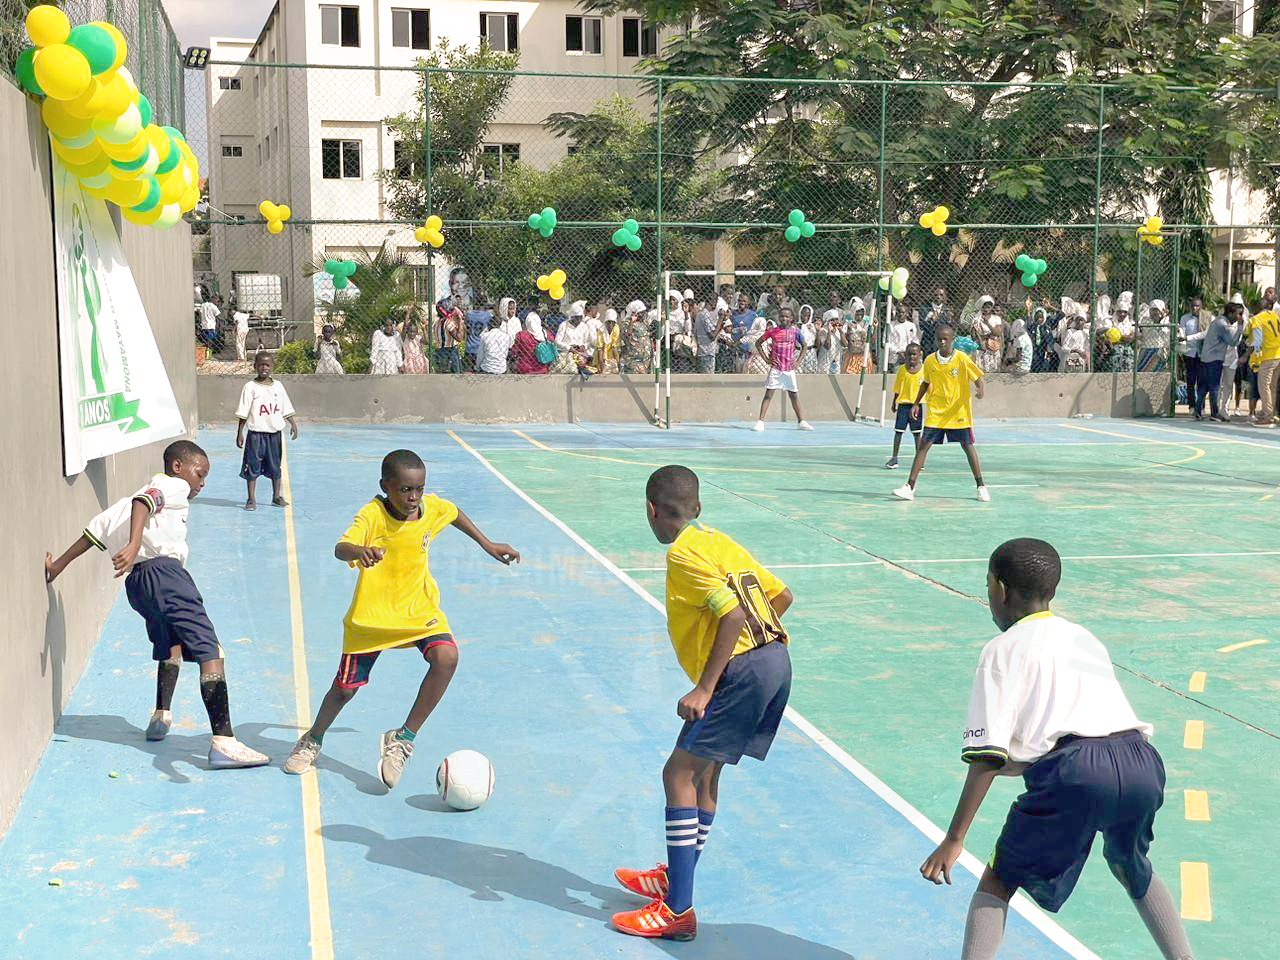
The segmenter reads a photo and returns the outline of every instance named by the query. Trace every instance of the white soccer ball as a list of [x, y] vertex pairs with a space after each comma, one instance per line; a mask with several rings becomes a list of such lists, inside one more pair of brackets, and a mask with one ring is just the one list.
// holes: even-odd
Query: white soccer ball
[[441, 763], [437, 772], [437, 786], [440, 797], [448, 805], [456, 810], [465, 811], [476, 809], [488, 799], [492, 792], [494, 784], [494, 772], [490, 761], [482, 754], [473, 750], [460, 750], [449, 755]]

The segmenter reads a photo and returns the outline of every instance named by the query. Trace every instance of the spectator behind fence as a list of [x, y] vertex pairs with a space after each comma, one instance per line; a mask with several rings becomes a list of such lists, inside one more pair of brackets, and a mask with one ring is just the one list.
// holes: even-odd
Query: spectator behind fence
[[201, 338], [209, 349], [214, 350], [219, 349], [218, 323], [221, 313], [215, 297], [200, 304], [198, 308], [201, 331]]
[[462, 373], [462, 361], [459, 351], [459, 345], [464, 339], [464, 318], [462, 312], [456, 308], [451, 297], [445, 296], [436, 304], [436, 341], [439, 345], [436, 355], [436, 362], [439, 373]]
[[994, 312], [994, 300], [991, 296], [983, 295], [978, 299], [978, 316], [972, 321], [972, 336], [979, 347], [977, 365], [984, 374], [997, 372], [1000, 368], [1003, 353], [1004, 325], [1002, 317]]
[[317, 358], [315, 373], [328, 375], [341, 374], [345, 372], [340, 362], [341, 348], [334, 336], [334, 328], [332, 324], [325, 324], [322, 329], [322, 333], [315, 346], [315, 351]]
[[[732, 341], [734, 348], [734, 371], [739, 373], [744, 372], [754, 344], [754, 339], [749, 339], [754, 331], [758, 315], [750, 305], [750, 298], [746, 292], [738, 291], [736, 307], [732, 314]], [[754, 333], [755, 338], [764, 331], [762, 322], [759, 330]]]
[[1088, 319], [1085, 307], [1064, 296], [1061, 302], [1062, 318], [1060, 322], [1057, 348], [1059, 359], [1059, 371], [1068, 373], [1089, 372], [1092, 358], [1087, 327]]
[[1031, 372], [1032, 368], [1034, 351], [1032, 340], [1027, 332], [1026, 323], [1021, 319], [1014, 319], [1009, 326], [1009, 337], [1010, 345], [1005, 368], [1006, 372], [1022, 375]]
[[370, 362], [370, 373], [377, 375], [389, 375], [402, 373], [403, 368], [403, 347], [401, 335], [396, 331], [393, 317], [389, 314], [385, 319], [382, 327], [374, 332], [371, 339]]
[[608, 307], [603, 311], [602, 320], [596, 334], [596, 346], [594, 365], [597, 371], [603, 373], [616, 373], [620, 372], [621, 350], [621, 332], [616, 309]]
[[797, 334], [805, 349], [797, 364], [796, 369], [798, 373], [812, 374], [818, 372], [816, 347], [817, 335], [817, 325], [814, 319], [814, 308], [808, 303], [804, 303], [800, 308], [797, 326]]
[[717, 299], [714, 305], [705, 305], [697, 312], [694, 323], [694, 330], [697, 352], [697, 372], [704, 374], [711, 374], [715, 372], [715, 367], [720, 345], [720, 336], [724, 329], [722, 308], [727, 308], [723, 300]]
[[[1059, 360], [1056, 350], [1056, 341], [1057, 319], [1051, 316], [1049, 312], [1051, 305], [1046, 298], [1044, 306], [1031, 309], [1031, 320], [1027, 331], [1032, 343], [1033, 350], [1032, 359], [1032, 372], [1056, 372]], [[1031, 308], [1032, 300], [1028, 295], [1027, 304]]]
[[1111, 372], [1131, 372], [1134, 368], [1134, 344], [1136, 336], [1136, 327], [1133, 317], [1133, 305], [1134, 297], [1132, 291], [1123, 291], [1117, 299], [1109, 318], [1100, 329], [1101, 344], [1099, 349], [1105, 349], [1105, 359], [1100, 369]]
[[585, 301], [578, 300], [571, 305], [567, 319], [560, 325], [555, 340], [560, 355], [568, 355], [568, 359], [572, 362], [573, 371], [580, 371], [588, 362], [588, 353], [595, 347], [584, 322], [585, 310]]
[[425, 374], [427, 370], [426, 358], [423, 352], [421, 333], [416, 323], [411, 320], [406, 320], [402, 337], [402, 373], [407, 374]]
[[504, 331], [507, 335], [509, 340], [513, 343], [519, 334], [524, 328], [518, 313], [518, 303], [513, 297], [504, 297], [499, 302], [496, 315], [502, 322]]
[[798, 301], [788, 295], [785, 286], [780, 283], [772, 287], [772, 292], [761, 293], [756, 306], [757, 312], [765, 314], [777, 324], [781, 322], [781, 310], [786, 308], [791, 310], [793, 318], [798, 316], [800, 306]]
[[[460, 311], [463, 315], [463, 327], [465, 331], [464, 360], [463, 371], [474, 371], [477, 367], [480, 338], [488, 330], [491, 320], [495, 318], [494, 313], [476, 304], [464, 310], [459, 306]], [[455, 307], [460, 304], [455, 298]]]
[[628, 303], [624, 311], [624, 319], [622, 333], [622, 372], [633, 374], [650, 373], [653, 354], [653, 341], [650, 322], [645, 303], [638, 299]]
[[868, 335], [870, 327], [863, 299], [855, 296], [850, 299], [845, 312], [852, 317], [845, 323], [844, 334], [844, 360], [843, 373], [848, 374], [859, 374], [873, 371], [874, 358], [871, 353]]
[[547, 374], [555, 355], [555, 345], [547, 342], [540, 317], [536, 311], [530, 310], [524, 318], [521, 331], [517, 335], [513, 342], [510, 355], [515, 373], [524, 375]]
[[948, 305], [948, 295], [945, 288], [939, 287], [934, 292], [932, 303], [921, 320], [919, 327], [919, 335], [923, 353], [927, 356], [937, 350], [937, 329], [943, 325], [951, 325], [954, 321], [953, 312]]
[[1160, 371], [1165, 369], [1168, 361], [1171, 327], [1167, 305], [1163, 300], [1154, 299], [1140, 307], [1138, 321], [1138, 342], [1140, 349], [1136, 368], [1140, 371]]
[[487, 329], [481, 336], [476, 356], [476, 373], [492, 375], [505, 374], [507, 370], [507, 359], [512, 347], [512, 341], [507, 337], [504, 320], [498, 316], [491, 316]]
[[250, 314], [237, 306], [233, 312], [234, 329], [235, 335], [236, 356], [237, 360], [246, 360], [245, 348], [248, 331]]
[[1193, 335], [1202, 333], [1201, 315], [1202, 311], [1202, 301], [1199, 296], [1189, 298], [1187, 312], [1180, 317], [1178, 333], [1179, 351], [1182, 356], [1187, 403], [1189, 407], [1194, 405], [1195, 390], [1198, 381], [1201, 345], [1201, 338], [1192, 339]]
[[895, 372], [898, 366], [905, 362], [908, 349], [912, 343], [921, 344], [921, 334], [909, 311], [903, 308], [889, 325], [888, 341], [886, 346], [888, 367], [889, 372]]

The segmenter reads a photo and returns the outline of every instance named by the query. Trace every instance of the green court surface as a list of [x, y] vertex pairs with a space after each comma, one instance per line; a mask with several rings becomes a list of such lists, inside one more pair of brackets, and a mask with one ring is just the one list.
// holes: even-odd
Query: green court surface
[[[1157, 822], [1152, 861], [1179, 901], [1197, 957], [1259, 960], [1276, 956], [1275, 885], [1261, 861], [1280, 837], [1280, 635], [1280, 443], [1266, 431], [1089, 419], [979, 426], [979, 447], [994, 502], [979, 504], [960, 449], [935, 447], [912, 504], [890, 498], [907, 471], [884, 470], [889, 434], [877, 426], [832, 423], [806, 435], [776, 425], [762, 435], [734, 425], [683, 426], [670, 431], [630, 427], [525, 427], [504, 437], [472, 435], [472, 441], [496, 468], [656, 596], [663, 597], [663, 554], [644, 521], [643, 487], [648, 474], [663, 463], [681, 462], [701, 474], [703, 519], [743, 542], [793, 589], [794, 709], [935, 823], [946, 826], [965, 773], [958, 754], [972, 672], [980, 647], [996, 633], [985, 604], [985, 560], [996, 544], [1019, 535], [1052, 541], [1066, 561], [1055, 612], [1088, 626], [1109, 647], [1122, 684], [1140, 717], [1153, 723], [1169, 777], [1165, 805]], [[1155, 955], [1142, 923], [1102, 861], [1100, 846], [1058, 921], [1107, 960], [1137, 960]], [[1020, 782], [1002, 779], [989, 796], [966, 846], [985, 861]], [[968, 878], [942, 896], [969, 897]], [[797, 784], [797, 803], [822, 804]], [[731, 779], [722, 802], [733, 803]]]

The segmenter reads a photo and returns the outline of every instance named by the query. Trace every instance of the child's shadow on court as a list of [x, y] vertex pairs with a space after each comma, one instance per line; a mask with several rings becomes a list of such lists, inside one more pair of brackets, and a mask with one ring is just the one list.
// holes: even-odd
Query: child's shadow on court
[[121, 745], [131, 747], [151, 756], [154, 768], [176, 783], [189, 783], [189, 777], [178, 769], [178, 763], [205, 769], [208, 765], [209, 735], [198, 735], [171, 734], [162, 741], [152, 742], [145, 740], [145, 730], [119, 716], [111, 715], [82, 715], [64, 714], [55, 727], [54, 735]]
[[[272, 765], [281, 766], [296, 743], [296, 739], [285, 740], [265, 736], [265, 731], [276, 729], [288, 732], [290, 738], [299, 733], [298, 728], [290, 725], [255, 723], [245, 723], [236, 725], [237, 736], [247, 745], [272, 757]], [[359, 792], [369, 795], [383, 795], [389, 792], [380, 779], [365, 771], [351, 766], [326, 755], [322, 750], [315, 764], [317, 771], [330, 771], [347, 779]], [[327, 733], [347, 733], [354, 732], [353, 728], [334, 726]]]
[[[364, 845], [367, 861], [443, 880], [470, 891], [473, 900], [502, 901], [506, 895], [605, 924], [616, 911], [642, 906], [644, 901], [612, 886], [602, 886], [555, 865], [532, 858], [518, 851], [491, 847], [438, 837], [422, 836], [391, 839], [365, 827], [348, 824], [331, 824], [320, 828], [326, 840]], [[856, 960], [851, 954], [755, 924], [700, 924], [696, 942], [681, 944], [656, 939], [652, 944], [675, 956], [721, 960]]]

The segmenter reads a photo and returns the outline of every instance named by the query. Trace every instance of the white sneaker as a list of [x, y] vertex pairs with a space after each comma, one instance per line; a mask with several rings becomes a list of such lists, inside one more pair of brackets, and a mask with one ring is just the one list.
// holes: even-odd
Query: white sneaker
[[798, 424], [798, 429], [802, 431], [809, 431], [811, 432], [815, 429], [808, 422], [804, 420], [800, 420]]
[[977, 487], [977, 497], [979, 501], [986, 502], [991, 502], [991, 496], [986, 486], [982, 485]]
[[300, 775], [313, 767], [321, 751], [321, 745], [312, 737], [308, 734], [304, 734], [297, 742], [283, 765], [284, 771], [289, 774]]
[[213, 736], [208, 756], [210, 769], [220, 769], [241, 768], [261, 766], [269, 763], [269, 757], [248, 747], [233, 737]]
[[765, 428], [765, 423], [761, 420], [757, 420], [752, 429], [755, 432], [763, 432]]
[[901, 487], [893, 490], [893, 495], [898, 498], [903, 500], [910, 501], [914, 501], [914, 490], [909, 484], [905, 484]]

